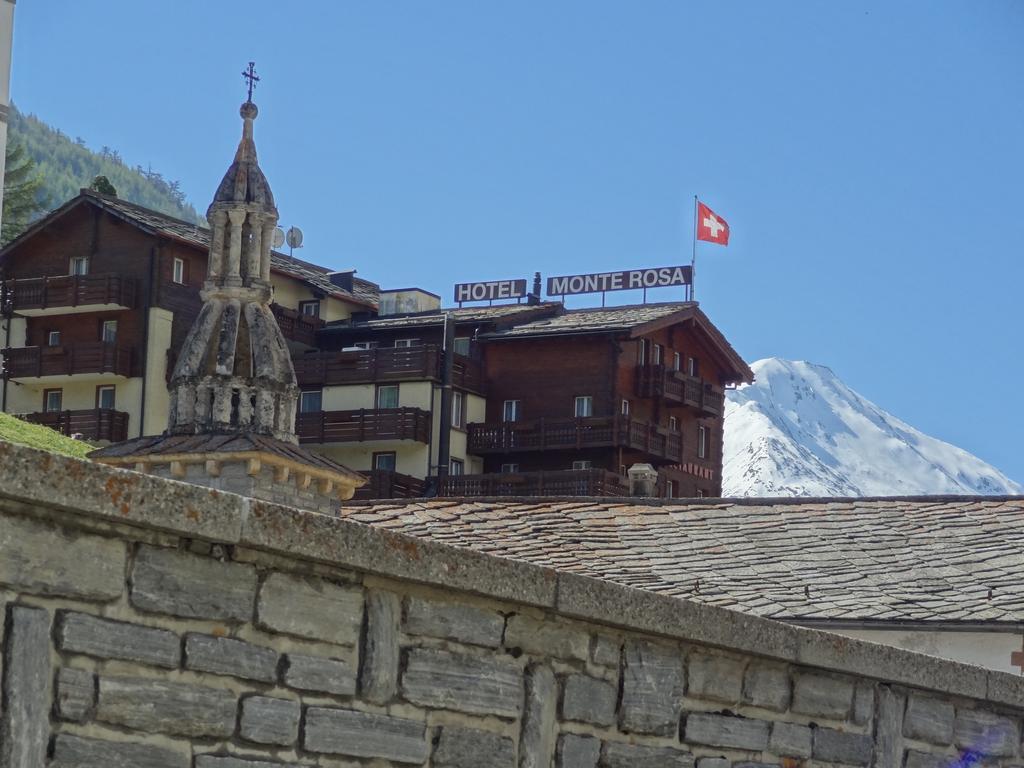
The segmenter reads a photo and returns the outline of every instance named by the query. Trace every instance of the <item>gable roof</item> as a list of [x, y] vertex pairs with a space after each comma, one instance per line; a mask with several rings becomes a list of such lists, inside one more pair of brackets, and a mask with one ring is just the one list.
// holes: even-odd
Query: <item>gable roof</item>
[[[0, 263], [15, 249], [37, 232], [51, 224], [82, 204], [91, 204], [154, 235], [172, 240], [205, 251], [209, 249], [211, 233], [209, 229], [112, 196], [103, 195], [91, 190], [83, 189], [81, 193], [36, 222], [0, 252]], [[332, 270], [271, 250], [271, 271], [294, 278], [323, 293], [338, 299], [376, 309], [379, 301], [379, 285], [359, 278], [353, 278], [353, 291], [348, 291], [332, 283], [328, 277]]]
[[699, 307], [698, 302], [670, 302], [610, 307], [564, 310], [558, 314], [481, 335], [485, 341], [499, 341], [546, 337], [603, 333], [628, 333], [631, 338], [636, 338], [668, 326], [689, 322], [701, 330], [726, 364], [735, 372], [736, 380], [750, 383], [754, 380], [753, 372], [722, 334]]
[[1024, 497], [926, 497], [865, 499], [767, 499], [666, 501], [603, 499], [436, 500], [346, 503], [340, 513], [349, 519], [437, 541], [770, 618], [808, 624], [867, 625], [878, 622], [1024, 627]]

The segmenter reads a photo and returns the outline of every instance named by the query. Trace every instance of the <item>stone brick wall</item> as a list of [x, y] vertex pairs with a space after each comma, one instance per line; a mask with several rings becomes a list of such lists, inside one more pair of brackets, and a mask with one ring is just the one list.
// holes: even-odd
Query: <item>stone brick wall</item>
[[[182, 479], [190, 483], [278, 504], [283, 504], [326, 514], [335, 514], [341, 504], [337, 492], [325, 494], [320, 492], [318, 482], [314, 481], [303, 485], [292, 476], [282, 480], [276, 479], [274, 467], [262, 466], [256, 474], [251, 474], [245, 461], [230, 462], [225, 460], [219, 462], [218, 475], [211, 476], [202, 462], [185, 465], [186, 476]], [[166, 479], [174, 479], [169, 464], [153, 464], [149, 470], [149, 474]]]
[[794, 768], [801, 763], [888, 768], [937, 768], [958, 762], [996, 768], [1020, 766], [1024, 684], [1010, 676], [750, 617], [404, 537], [353, 523], [0, 444], [0, 608], [3, 612], [0, 717], [0, 765], [4, 768], [273, 768], [277, 766], [487, 768]]

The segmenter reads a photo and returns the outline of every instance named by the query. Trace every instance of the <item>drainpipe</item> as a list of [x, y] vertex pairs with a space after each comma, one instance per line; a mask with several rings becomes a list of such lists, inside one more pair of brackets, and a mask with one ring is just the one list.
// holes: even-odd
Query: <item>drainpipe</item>
[[450, 315], [446, 313], [445, 318], [442, 352], [440, 426], [438, 444], [438, 454], [437, 475], [439, 488], [449, 473], [453, 390], [452, 387], [454, 356], [455, 323], [451, 319]]
[[[2, 276], [0, 276], [0, 313], [4, 319], [5, 323], [5, 340], [4, 349], [10, 348], [12, 319], [13, 317], [13, 309], [7, 309], [13, 303], [8, 301], [3, 287]], [[0, 395], [0, 412], [6, 413], [7, 407], [6, 405], [7, 401], [8, 377], [5, 372], [3, 376], [2, 389], [2, 395]]]
[[143, 318], [142, 365], [143, 378], [141, 390], [139, 437], [143, 437], [144, 435], [148, 373], [147, 368], [149, 345], [149, 329], [150, 321], [149, 312], [152, 302], [152, 292], [154, 281], [154, 273], [156, 261], [157, 246], [153, 246], [150, 251], [148, 272], [146, 285], [144, 293]]

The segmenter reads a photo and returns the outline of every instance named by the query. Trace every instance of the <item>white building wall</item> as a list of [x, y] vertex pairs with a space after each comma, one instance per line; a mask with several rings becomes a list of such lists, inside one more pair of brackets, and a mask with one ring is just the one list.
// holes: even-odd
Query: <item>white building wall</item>
[[1009, 632], [977, 632], [936, 630], [887, 630], [865, 629], [825, 629], [849, 637], [860, 639], [996, 670], [1021, 675], [1021, 667], [1011, 665], [1011, 654], [1022, 650], [1024, 634]]

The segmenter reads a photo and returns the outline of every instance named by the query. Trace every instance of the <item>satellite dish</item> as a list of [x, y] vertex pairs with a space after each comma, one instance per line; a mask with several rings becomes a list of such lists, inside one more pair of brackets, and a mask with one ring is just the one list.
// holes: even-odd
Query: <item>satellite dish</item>
[[302, 247], [303, 233], [298, 227], [290, 227], [286, 234], [286, 241], [289, 247], [293, 249]]
[[285, 242], [285, 232], [279, 227], [275, 227], [273, 234], [273, 248], [280, 248]]

